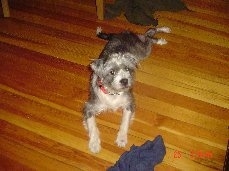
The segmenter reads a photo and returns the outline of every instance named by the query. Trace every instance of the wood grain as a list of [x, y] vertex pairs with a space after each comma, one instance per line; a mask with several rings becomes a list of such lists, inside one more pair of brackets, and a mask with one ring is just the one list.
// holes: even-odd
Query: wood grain
[[162, 163], [156, 166], [156, 170], [222, 170], [229, 136], [228, 128], [229, 124], [229, 27], [228, 2], [221, 0], [214, 1], [202, 0], [195, 0], [185, 1], [191, 11], [171, 12], [158, 12], [154, 15], [159, 19], [159, 26], [169, 26], [172, 30], [172, 34], [158, 34], [158, 37], [162, 37], [169, 41], [166, 46], [153, 46], [153, 52], [149, 58], [142, 62], [136, 74], [136, 81], [134, 88], [137, 109], [135, 119], [129, 130], [129, 141], [126, 148], [118, 148], [114, 142], [119, 126], [121, 114], [119, 112], [102, 114], [97, 117], [98, 126], [101, 132], [102, 150], [99, 154], [92, 154], [88, 149], [88, 138], [82, 124], [82, 108], [88, 97], [89, 89], [90, 70], [88, 66], [92, 60], [98, 57], [106, 42], [96, 37], [95, 32], [97, 26], [101, 26], [106, 32], [119, 32], [126, 29], [142, 33], [148, 28], [131, 24], [127, 22], [124, 16], [112, 20], [102, 21], [97, 19], [95, 1], [89, 0], [82, 1], [78, 0], [55, 0], [9, 0], [11, 18], [0, 18], [0, 164], [0, 170], [104, 170], [115, 163], [123, 152], [129, 149], [134, 144], [139, 146], [147, 140], [152, 140], [158, 135], [162, 135], [166, 146], [166, 155]]

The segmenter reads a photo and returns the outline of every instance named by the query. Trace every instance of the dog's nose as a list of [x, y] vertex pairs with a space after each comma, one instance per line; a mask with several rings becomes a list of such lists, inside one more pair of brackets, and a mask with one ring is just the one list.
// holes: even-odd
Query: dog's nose
[[120, 82], [123, 86], [126, 86], [128, 83], [128, 79], [124, 78], [125, 79], [121, 79]]

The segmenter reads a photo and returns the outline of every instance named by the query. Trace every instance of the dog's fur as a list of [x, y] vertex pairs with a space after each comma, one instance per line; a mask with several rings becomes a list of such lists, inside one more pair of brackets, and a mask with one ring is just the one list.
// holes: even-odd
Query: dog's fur
[[91, 80], [90, 95], [89, 99], [84, 108], [84, 124], [89, 134], [89, 147], [91, 151], [95, 153], [99, 152], [101, 148], [100, 143], [99, 132], [95, 120], [95, 116], [100, 113], [107, 110], [115, 110], [121, 108], [123, 111], [122, 121], [120, 127], [117, 137], [116, 142], [119, 147], [124, 147], [127, 143], [127, 137], [128, 129], [131, 118], [133, 118], [135, 111], [135, 106], [132, 91], [132, 87], [134, 80], [134, 76], [135, 70], [139, 61], [147, 57], [151, 52], [151, 48], [152, 44], [158, 44], [162, 45], [167, 43], [166, 40], [154, 38], [154, 35], [158, 32], [170, 33], [170, 29], [167, 27], [162, 27], [160, 28], [152, 28], [145, 32], [145, 34], [137, 34], [127, 31], [116, 34], [107, 34], [102, 32], [101, 28], [97, 28], [97, 36], [108, 41], [108, 42], [97, 60], [94, 60], [90, 65], [93, 72]]

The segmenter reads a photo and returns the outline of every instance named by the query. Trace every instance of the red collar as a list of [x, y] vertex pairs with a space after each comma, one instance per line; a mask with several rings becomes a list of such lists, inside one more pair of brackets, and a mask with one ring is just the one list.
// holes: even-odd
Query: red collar
[[105, 94], [109, 94], [109, 93], [104, 86], [101, 80], [102, 79], [98, 79], [97, 83], [101, 91]]
[[97, 84], [100, 89], [104, 94], [115, 95], [120, 95], [120, 93], [112, 93], [108, 92], [104, 85], [103, 84], [101, 79], [99, 78], [98, 77]]

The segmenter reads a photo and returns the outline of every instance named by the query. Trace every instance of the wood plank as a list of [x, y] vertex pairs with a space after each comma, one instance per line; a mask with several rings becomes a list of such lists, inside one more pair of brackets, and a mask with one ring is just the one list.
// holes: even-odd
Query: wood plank
[[96, 27], [100, 26], [107, 32], [119, 32], [127, 29], [139, 33], [143, 33], [150, 27], [143, 27], [128, 23], [123, 15], [112, 20], [105, 20], [101, 21], [97, 19], [95, 1], [66, 0], [10, 0], [11, 17], [6, 19], [0, 18], [0, 162], [5, 164], [0, 166], [0, 170], [56, 170], [56, 168], [68, 170], [104, 170], [115, 163], [123, 152], [129, 150], [132, 144], [141, 145], [147, 140], [152, 140], [158, 135], [162, 135], [166, 148], [166, 155], [162, 163], [156, 166], [155, 170], [222, 170], [229, 134], [228, 130], [229, 120], [229, 26], [228, 2], [221, 0], [216, 1], [204, 0], [199, 1], [195, 0], [185, 1], [191, 11], [169, 12], [156, 12], [154, 16], [159, 19], [160, 26], [169, 26], [172, 30], [172, 34], [158, 34], [157, 37], [168, 39], [168, 44], [164, 46], [155, 45], [149, 58], [141, 62], [136, 73], [136, 82], [133, 89], [136, 100], [136, 115], [128, 133], [128, 145], [124, 148], [118, 148], [114, 143], [119, 127], [121, 115], [119, 111], [113, 113], [106, 112], [98, 116], [96, 120], [101, 134], [102, 150], [99, 154], [92, 154], [88, 149], [88, 136], [82, 124], [82, 110], [89, 93], [89, 82], [91, 71], [88, 66], [92, 59], [97, 58], [107, 42], [97, 38], [95, 34]]

